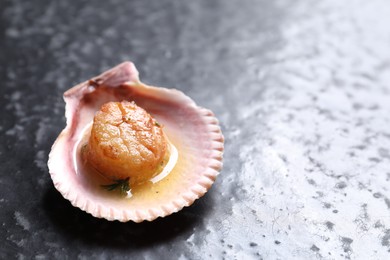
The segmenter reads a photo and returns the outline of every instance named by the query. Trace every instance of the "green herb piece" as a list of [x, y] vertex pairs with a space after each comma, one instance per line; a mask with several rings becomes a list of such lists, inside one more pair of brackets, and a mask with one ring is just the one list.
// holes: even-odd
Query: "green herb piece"
[[159, 127], [161, 126], [156, 120], [155, 125]]
[[128, 178], [121, 180], [115, 180], [114, 183], [106, 185], [101, 185], [101, 187], [102, 187], [109, 191], [119, 190], [122, 195], [126, 195], [127, 193], [130, 189], [129, 180], [129, 176]]

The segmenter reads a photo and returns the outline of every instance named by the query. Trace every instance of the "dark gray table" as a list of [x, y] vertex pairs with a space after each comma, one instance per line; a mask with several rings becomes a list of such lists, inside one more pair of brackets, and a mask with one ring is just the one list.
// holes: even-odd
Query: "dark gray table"
[[[369, 1], [268, 1], [264, 0], [176, 1], [130, 1], [108, 0], [93, 4], [89, 1], [4, 1], [0, 2], [0, 145], [0, 259], [131, 259], [389, 259], [390, 245], [390, 2], [385, 0]], [[66, 89], [125, 60], [131, 60], [136, 64], [144, 81], [150, 84], [180, 89], [202, 106], [212, 109], [220, 120], [226, 140], [224, 167], [212, 189], [193, 205], [172, 216], [141, 224], [110, 222], [94, 218], [71, 205], [53, 187], [46, 164], [51, 145], [65, 124], [62, 94]]]

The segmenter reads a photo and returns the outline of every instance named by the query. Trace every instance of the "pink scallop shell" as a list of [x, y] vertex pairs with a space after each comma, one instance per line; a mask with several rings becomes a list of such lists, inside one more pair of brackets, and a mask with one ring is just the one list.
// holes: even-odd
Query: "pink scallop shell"
[[[145, 220], [151, 221], [159, 217], [164, 217], [180, 210], [184, 207], [189, 206], [197, 199], [204, 195], [212, 185], [222, 166], [223, 143], [224, 139], [217, 120], [211, 111], [197, 106], [193, 100], [178, 90], [145, 85], [139, 81], [138, 72], [133, 63], [125, 62], [92, 79], [77, 85], [65, 92], [67, 126], [61, 133], [53, 145], [49, 157], [48, 165], [52, 180], [57, 190], [74, 205], [96, 217], [112, 220], [141, 222]], [[85, 128], [92, 120], [95, 113], [102, 104], [111, 101], [120, 101], [125, 99], [134, 101], [149, 112], [163, 125], [168, 133], [179, 145], [179, 155], [186, 162], [181, 166], [180, 171], [172, 182], [177, 184], [164, 193], [146, 203], [134, 203], [130, 200], [125, 202], [114, 199], [92, 191], [77, 171], [77, 166], [74, 156], [74, 152]]]

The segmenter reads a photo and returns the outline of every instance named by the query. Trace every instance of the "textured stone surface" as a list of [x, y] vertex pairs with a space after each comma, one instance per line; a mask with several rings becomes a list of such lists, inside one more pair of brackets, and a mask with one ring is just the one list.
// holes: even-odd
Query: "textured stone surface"
[[[2, 1], [0, 11], [0, 103], [2, 107], [0, 121], [0, 223], [0, 259], [56, 258], [147, 259], [159, 258], [177, 259], [387, 259], [390, 253], [390, 26], [390, 4], [387, 0], [314, 1], [222, 1], [126, 1], [110, 0], [94, 5], [86, 1], [18, 1]], [[145, 83], [181, 89], [202, 106], [212, 109], [220, 120], [226, 139], [224, 169], [209, 193], [189, 208], [164, 219], [142, 224], [109, 222], [93, 218], [80, 210], [72, 207], [52, 186], [46, 164], [51, 145], [64, 125], [62, 93], [70, 87], [124, 60], [136, 62]]]

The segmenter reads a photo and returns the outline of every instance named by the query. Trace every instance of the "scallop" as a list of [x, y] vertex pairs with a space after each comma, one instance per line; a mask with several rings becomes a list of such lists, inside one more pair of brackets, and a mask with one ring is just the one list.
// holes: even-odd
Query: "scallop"
[[178, 90], [146, 85], [139, 80], [139, 73], [132, 62], [124, 62], [98, 76], [75, 86], [64, 93], [66, 126], [55, 141], [50, 152], [48, 164], [50, 175], [57, 190], [76, 207], [89, 213], [95, 217], [124, 222], [131, 221], [136, 222], [149, 221], [172, 214], [193, 203], [210, 189], [221, 169], [224, 145], [224, 139], [217, 119], [210, 110], [197, 106], [193, 100]]

